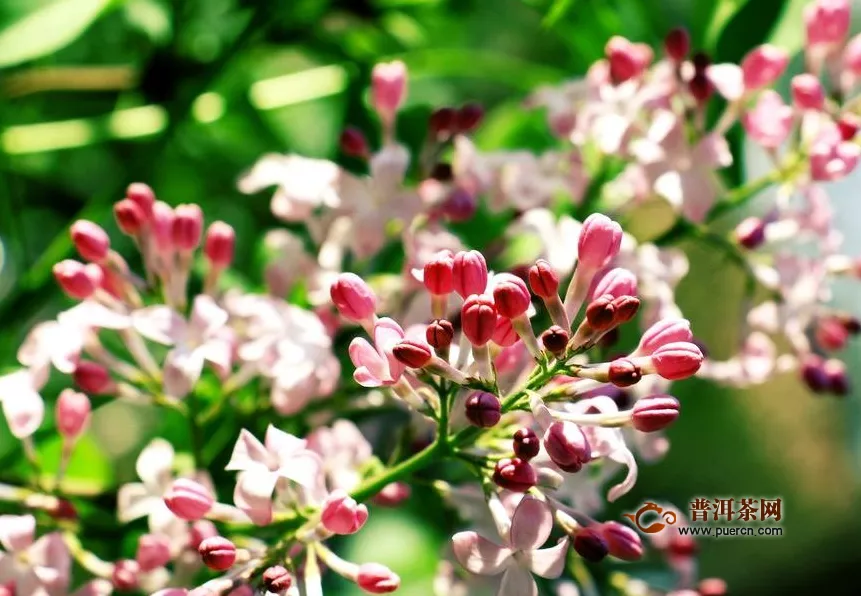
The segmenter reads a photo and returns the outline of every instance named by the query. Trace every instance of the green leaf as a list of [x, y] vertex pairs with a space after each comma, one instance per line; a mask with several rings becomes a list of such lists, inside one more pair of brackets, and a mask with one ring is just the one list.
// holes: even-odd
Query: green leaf
[[113, 0], [59, 0], [51, 4], [37, 9], [0, 31], [0, 67], [7, 67], [38, 58], [56, 52], [76, 40], [102, 13], [111, 4]]
[[706, 34], [705, 39], [706, 47], [713, 50], [716, 46], [719, 38], [724, 29], [729, 22], [749, 0], [720, 0], [715, 7]]
[[575, 0], [555, 0], [548, 12], [543, 21], [544, 26], [549, 27], [553, 25], [557, 22], [573, 7]]
[[792, 55], [801, 50], [803, 45], [804, 39], [803, 10], [808, 0], [788, 0], [769, 38], [769, 42], [785, 49]]

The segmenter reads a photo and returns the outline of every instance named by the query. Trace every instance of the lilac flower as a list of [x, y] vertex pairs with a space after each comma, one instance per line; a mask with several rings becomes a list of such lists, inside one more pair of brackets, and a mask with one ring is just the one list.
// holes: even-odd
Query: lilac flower
[[5, 552], [0, 552], [0, 585], [12, 582], [15, 586], [15, 593], [30, 596], [62, 596], [68, 593], [68, 586], [70, 578], [71, 556], [60, 534], [56, 532], [48, 534], [34, 541], [36, 523], [32, 515], [1, 515], [0, 520], [0, 542]]
[[44, 402], [39, 392], [46, 381], [46, 377], [36, 378], [30, 370], [21, 370], [0, 377], [0, 401], [8, 425], [13, 436], [20, 439], [29, 437], [38, 429], [44, 417]]
[[392, 349], [406, 336], [403, 330], [394, 320], [387, 318], [380, 318], [374, 328], [374, 346], [363, 338], [356, 338], [351, 342], [349, 350], [350, 359], [357, 368], [354, 373], [354, 379], [361, 385], [367, 387], [375, 387], [392, 385], [398, 382], [406, 367], [393, 356]]
[[466, 531], [455, 534], [452, 539], [456, 558], [470, 572], [482, 575], [496, 575], [503, 572], [502, 581], [498, 592], [498, 596], [538, 596], [538, 588], [531, 574], [547, 578], [556, 578], [563, 572], [568, 544], [567, 537], [549, 548], [540, 548], [548, 539], [553, 527], [553, 518], [549, 506], [534, 497], [526, 496], [521, 501], [513, 515], [502, 547], [473, 531]]

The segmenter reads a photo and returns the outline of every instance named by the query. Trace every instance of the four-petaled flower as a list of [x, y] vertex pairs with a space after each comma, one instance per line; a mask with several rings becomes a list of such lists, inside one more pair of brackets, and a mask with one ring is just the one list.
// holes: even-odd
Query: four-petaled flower
[[365, 387], [391, 386], [399, 380], [405, 369], [405, 365], [399, 362], [393, 355], [393, 349], [405, 336], [404, 330], [394, 320], [387, 318], [380, 318], [374, 328], [374, 346], [363, 338], [355, 338], [351, 343], [349, 349], [349, 356], [356, 368], [353, 376], [357, 383]]
[[15, 584], [14, 593], [24, 596], [62, 596], [68, 593], [68, 586], [70, 578], [71, 556], [60, 534], [56, 532], [45, 535], [34, 541], [35, 537], [36, 522], [32, 515], [1, 515], [0, 520], [0, 542], [5, 552], [0, 551], [0, 586], [11, 583]]

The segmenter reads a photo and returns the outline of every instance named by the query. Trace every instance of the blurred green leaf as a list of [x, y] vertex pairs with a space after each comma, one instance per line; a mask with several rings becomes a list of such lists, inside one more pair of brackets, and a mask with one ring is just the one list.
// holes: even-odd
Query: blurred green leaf
[[788, 0], [785, 5], [781, 14], [769, 38], [769, 42], [779, 46], [787, 50], [791, 55], [801, 50], [804, 41], [803, 10], [805, 5], [808, 4], [808, 0]]
[[575, 0], [555, 0], [551, 6], [546, 16], [543, 21], [543, 25], [548, 26], [548, 27], [553, 25], [557, 22], [573, 7]]
[[710, 23], [706, 32], [705, 41], [706, 47], [710, 49], [714, 49], [721, 34], [726, 25], [732, 18], [749, 0], [719, 0], [714, 9]]
[[34, 11], [0, 31], [0, 67], [6, 67], [38, 58], [52, 53], [72, 43], [112, 4], [112, 0], [61, 0]]

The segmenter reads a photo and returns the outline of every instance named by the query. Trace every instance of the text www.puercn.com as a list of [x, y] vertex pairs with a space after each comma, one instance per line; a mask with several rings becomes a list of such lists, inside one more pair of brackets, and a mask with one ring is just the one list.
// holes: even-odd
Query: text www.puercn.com
[[717, 538], [734, 537], [778, 537], [783, 535], [783, 528], [766, 526], [762, 527], [724, 527], [702, 526], [688, 526], [677, 528], [678, 533], [684, 536]]

